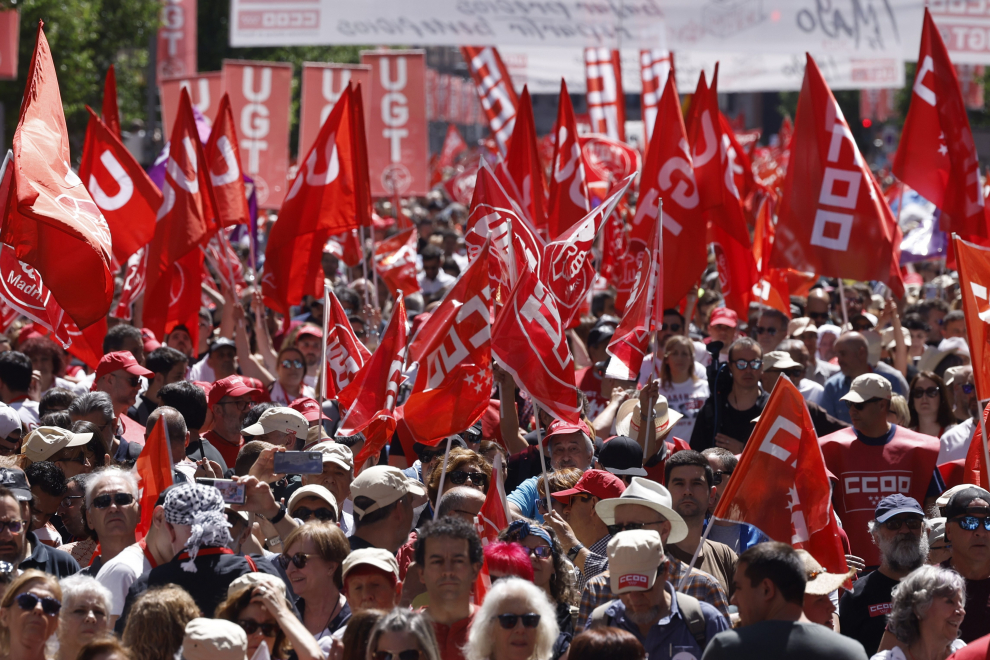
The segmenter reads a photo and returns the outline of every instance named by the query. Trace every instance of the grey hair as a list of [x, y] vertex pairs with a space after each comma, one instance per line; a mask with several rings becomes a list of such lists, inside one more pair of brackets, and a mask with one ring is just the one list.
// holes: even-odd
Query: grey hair
[[963, 603], [966, 599], [965, 581], [956, 571], [930, 565], [926, 565], [913, 571], [896, 585], [892, 592], [892, 600], [887, 627], [901, 643], [910, 644], [920, 638], [920, 621], [925, 617], [935, 598], [959, 596]]
[[464, 486], [458, 486], [445, 491], [441, 497], [437, 509], [436, 519], [442, 518], [448, 515], [455, 509], [461, 508], [479, 496], [484, 497], [477, 489]]
[[416, 639], [421, 652], [421, 658], [428, 660], [441, 660], [440, 650], [434, 632], [433, 626], [424, 614], [419, 613], [397, 607], [387, 614], [380, 618], [370, 632], [365, 656], [367, 660], [372, 660], [379, 638], [386, 633], [405, 633], [412, 634]]
[[112, 399], [108, 393], [100, 391], [95, 391], [91, 392], [87, 392], [79, 396], [70, 403], [68, 410], [70, 416], [80, 417], [88, 415], [95, 412], [99, 412], [103, 415], [105, 422], [109, 422], [114, 419], [114, 415]]
[[116, 466], [110, 466], [96, 471], [92, 473], [85, 483], [85, 501], [87, 509], [91, 507], [95, 492], [103, 485], [107, 482], [113, 480], [118, 480], [124, 483], [128, 491], [134, 496], [136, 501], [139, 497], [139, 489], [137, 475], [131, 470], [125, 470]]
[[559, 634], [559, 630], [555, 611], [544, 591], [530, 582], [519, 578], [511, 577], [498, 580], [492, 587], [473, 619], [469, 632], [468, 642], [464, 649], [465, 660], [489, 660], [492, 656], [494, 645], [493, 634], [497, 616], [503, 602], [510, 599], [519, 599], [526, 602], [528, 611], [541, 615], [537, 629], [535, 646], [529, 660], [549, 660], [553, 654], [553, 648]]
[[87, 596], [95, 596], [100, 600], [105, 609], [108, 617], [111, 611], [112, 595], [111, 591], [93, 577], [77, 574], [60, 579], [59, 583], [62, 593], [63, 609], [67, 610], [75, 599]]

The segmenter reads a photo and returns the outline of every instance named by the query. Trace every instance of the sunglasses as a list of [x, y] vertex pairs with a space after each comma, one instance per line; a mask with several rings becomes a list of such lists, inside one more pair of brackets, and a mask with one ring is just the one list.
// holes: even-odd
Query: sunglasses
[[911, 395], [913, 399], [919, 399], [923, 397], [934, 398], [938, 398], [940, 391], [939, 387], [934, 386], [924, 389], [919, 388], [912, 390]]
[[92, 503], [92, 507], [98, 509], [104, 509], [108, 508], [113, 504], [122, 507], [128, 506], [134, 502], [134, 497], [129, 493], [122, 493], [108, 494], [101, 495], [93, 499]]
[[132, 387], [138, 387], [140, 383], [140, 377], [136, 376], [131, 376], [123, 379]]
[[990, 517], [982, 518], [970, 515], [955, 518], [954, 521], [964, 530], [969, 531], [973, 531], [977, 530], [982, 522], [982, 524], [985, 530], [990, 531]]
[[529, 628], [536, 628], [539, 624], [541, 616], [535, 613], [519, 614], [500, 614], [495, 617], [503, 629], [510, 630], [516, 627], [517, 623], [521, 620], [524, 627]]
[[12, 521], [0, 521], [0, 533], [2, 533], [5, 529], [8, 530], [13, 534], [18, 534], [23, 530], [24, 526], [24, 521], [18, 520]]
[[970, 383], [965, 384], [961, 385], [961, 389], [964, 394], [968, 395], [972, 394], [975, 390], [975, 385]]
[[854, 408], [858, 411], [864, 410], [866, 406], [875, 403], [882, 399], [878, 398], [873, 398], [866, 401], [860, 402], [846, 402], [850, 408]]
[[422, 654], [418, 649], [409, 649], [396, 653], [379, 651], [372, 654], [372, 660], [418, 660]]
[[905, 525], [910, 530], [915, 531], [921, 528], [923, 523], [923, 520], [919, 518], [911, 518], [907, 519], [894, 519], [888, 520], [883, 523], [886, 528], [891, 531], [898, 531]]
[[683, 329], [683, 325], [679, 323], [670, 323], [672, 324], [663, 323], [660, 329], [664, 331], [679, 332]]
[[777, 332], [778, 329], [773, 327], [766, 327], [756, 326], [755, 331], [757, 335], [768, 334], [773, 337]]
[[489, 480], [487, 476], [483, 473], [473, 473], [460, 470], [455, 470], [447, 474], [448, 481], [456, 485], [464, 485], [469, 479], [473, 485], [487, 488]]
[[544, 559], [548, 558], [552, 556], [552, 549], [547, 546], [538, 546], [534, 548], [526, 548], [530, 556], [534, 555], [540, 558]]
[[75, 462], [85, 466], [90, 463], [89, 459], [85, 452], [79, 452], [78, 454], [70, 458], [63, 459], [59, 462], [63, 462], [70, 463]]
[[306, 566], [310, 555], [303, 553], [296, 553], [290, 556], [283, 554], [279, 555], [277, 559], [282, 568], [286, 570], [290, 563], [300, 570]]
[[336, 522], [336, 515], [331, 509], [324, 507], [319, 508], [314, 510], [307, 507], [299, 507], [293, 511], [292, 516], [304, 522], [308, 521], [312, 516], [323, 522]]
[[298, 369], [304, 366], [302, 361], [298, 360], [292, 360], [286, 359], [281, 361], [281, 366], [285, 368], [296, 368]]
[[83, 495], [76, 495], [74, 496], [64, 496], [60, 504], [64, 507], [69, 508], [76, 504], [72, 501], [85, 498]]
[[664, 518], [656, 521], [648, 523], [644, 523], [634, 522], [622, 524], [616, 524], [608, 525], [607, 529], [610, 535], [614, 536], [624, 531], [639, 530], [646, 528], [653, 525], [659, 525], [666, 521]]
[[268, 637], [273, 637], [281, 629], [275, 622], [262, 623], [249, 619], [242, 619], [237, 622], [247, 635], [252, 635], [260, 630], [263, 636]]
[[16, 596], [14, 600], [23, 611], [33, 611], [40, 601], [44, 613], [49, 616], [57, 616], [61, 608], [61, 602], [55, 598], [46, 596], [42, 597], [30, 592], [25, 592]]
[[808, 313], [808, 317], [812, 319], [829, 319], [829, 313], [825, 312], [821, 313]]
[[219, 402], [219, 405], [234, 405], [238, 411], [242, 412], [251, 408], [255, 404], [251, 401], [245, 401], [233, 401]]
[[748, 361], [740, 359], [734, 362], [735, 366], [740, 370], [752, 369], [753, 370], [759, 370], [762, 366], [762, 359], [756, 359]]
[[713, 485], [720, 485], [723, 480], [723, 476], [727, 479], [731, 475], [733, 471], [717, 471], [713, 473]]

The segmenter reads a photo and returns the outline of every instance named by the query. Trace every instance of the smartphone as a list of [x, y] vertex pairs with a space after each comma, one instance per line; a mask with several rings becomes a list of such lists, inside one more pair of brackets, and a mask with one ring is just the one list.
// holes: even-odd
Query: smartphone
[[323, 470], [322, 452], [314, 451], [288, 451], [275, 453], [274, 458], [274, 473], [279, 474], [320, 474]]
[[231, 480], [204, 478], [197, 478], [196, 483], [215, 487], [220, 491], [225, 503], [234, 504], [244, 504], [246, 498], [244, 485]]

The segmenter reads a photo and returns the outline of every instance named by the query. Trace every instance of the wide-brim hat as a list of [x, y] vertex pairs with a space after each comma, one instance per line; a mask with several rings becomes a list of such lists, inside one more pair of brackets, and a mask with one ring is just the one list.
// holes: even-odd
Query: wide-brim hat
[[654, 481], [634, 476], [620, 497], [598, 501], [595, 507], [595, 512], [605, 525], [615, 524], [615, 507], [626, 505], [637, 505], [652, 509], [661, 515], [671, 523], [671, 531], [666, 544], [678, 543], [687, 537], [688, 529], [684, 520], [672, 507], [672, 497], [669, 491], [662, 485]]
[[[615, 417], [616, 434], [631, 437], [635, 439], [638, 434], [640, 423], [640, 402], [637, 398], [625, 401], [620, 407]], [[660, 395], [654, 405], [654, 423], [657, 440], [665, 437], [674, 425], [683, 418], [682, 414], [669, 408], [666, 398]]]

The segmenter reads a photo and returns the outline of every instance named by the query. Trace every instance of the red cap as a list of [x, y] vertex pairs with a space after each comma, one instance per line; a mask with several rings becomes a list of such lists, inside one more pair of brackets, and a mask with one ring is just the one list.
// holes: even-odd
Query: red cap
[[310, 397], [301, 397], [291, 402], [288, 407], [299, 412], [310, 422], [322, 419], [331, 419], [323, 414], [318, 402]]
[[153, 377], [154, 373], [140, 365], [129, 351], [118, 351], [105, 354], [98, 364], [94, 380], [94, 387], [100, 378], [118, 370], [125, 370], [130, 374], [140, 376]]
[[298, 338], [304, 336], [311, 336], [322, 339], [323, 335], [322, 329], [312, 324], [306, 324], [301, 327], [296, 336]]
[[604, 470], [587, 470], [573, 488], [552, 493], [553, 498], [566, 505], [572, 495], [583, 493], [593, 495], [602, 500], [620, 497], [625, 489], [625, 484], [620, 478]]
[[260, 391], [249, 382], [251, 380], [237, 375], [235, 375], [216, 381], [208, 394], [208, 402], [211, 406], [217, 404], [220, 400], [226, 396], [239, 396], [247, 394], [254, 394]]
[[204, 390], [209, 402], [209, 395], [213, 387], [213, 383], [211, 383], [204, 381], [192, 381], [194, 385]]
[[587, 426], [583, 422], [579, 424], [574, 424], [557, 419], [555, 419], [548, 427], [543, 440], [548, 441], [551, 437], [574, 433], [582, 433], [591, 438]]
[[162, 345], [157, 339], [154, 333], [149, 328], [141, 328], [141, 334], [144, 344], [144, 349], [145, 353], [149, 353]]
[[712, 313], [710, 318], [709, 325], [722, 325], [734, 328], [738, 326], [738, 316], [736, 312], [730, 309], [722, 307], [724, 308], [716, 308]]

